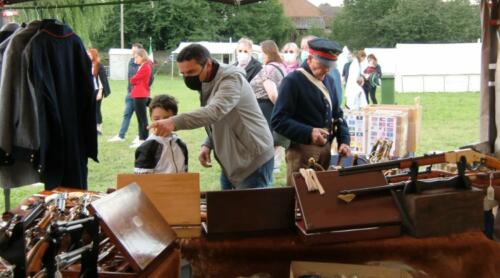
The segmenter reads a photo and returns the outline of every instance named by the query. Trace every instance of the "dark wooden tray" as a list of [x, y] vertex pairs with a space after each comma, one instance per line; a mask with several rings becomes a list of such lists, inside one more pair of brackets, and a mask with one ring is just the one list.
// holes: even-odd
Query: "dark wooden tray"
[[223, 234], [228, 235], [242, 233], [249, 233], [267, 231], [289, 231], [293, 230], [294, 223], [295, 191], [293, 187], [283, 187], [279, 188], [271, 188], [219, 191], [206, 192], [207, 216], [206, 225], [203, 225], [207, 235]]
[[323, 232], [337, 230], [343, 230], [392, 225], [399, 225], [401, 221], [399, 212], [392, 197], [389, 192], [356, 197], [352, 202], [347, 203], [337, 198], [340, 190], [351, 189], [386, 185], [387, 183], [382, 172], [373, 172], [340, 176], [338, 171], [326, 171], [324, 172], [317, 172], [317, 176], [325, 191], [325, 195], [320, 195], [319, 192], [309, 192], [302, 176], [298, 173], [294, 174], [294, 180], [297, 197], [304, 223], [304, 228], [307, 233]]

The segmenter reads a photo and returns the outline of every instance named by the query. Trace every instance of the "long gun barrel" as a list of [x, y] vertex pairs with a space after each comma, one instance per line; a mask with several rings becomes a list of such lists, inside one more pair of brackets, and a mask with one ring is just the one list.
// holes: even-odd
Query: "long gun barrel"
[[[407, 185], [411, 184], [411, 181], [403, 181], [405, 182], [400, 182], [386, 185], [369, 187], [352, 189], [343, 190], [339, 191], [338, 198], [348, 203], [352, 201], [356, 197], [362, 195], [368, 195], [374, 193], [384, 192], [388, 192], [394, 190], [406, 190]], [[459, 188], [464, 186], [463, 180], [457, 177], [447, 177], [445, 178], [433, 178], [422, 181], [419, 183], [424, 187], [430, 189], [449, 188], [450, 186], [459, 187]]]
[[30, 213], [23, 217], [22, 221], [25, 229], [30, 226], [33, 221], [44, 211], [45, 207], [43, 203], [37, 203], [33, 208]]
[[387, 170], [396, 168], [403, 169], [409, 168], [415, 165], [418, 166], [422, 166], [443, 163], [456, 163], [460, 161], [463, 156], [468, 163], [477, 162], [491, 169], [500, 169], [500, 161], [493, 157], [478, 152], [471, 149], [464, 149], [444, 153], [420, 156], [421, 157], [408, 158], [372, 164], [368, 164], [339, 169], [339, 175], [349, 175], [368, 172]]
[[415, 162], [419, 166], [441, 163], [445, 163], [446, 162], [444, 154], [439, 154], [437, 155], [428, 155], [419, 157], [402, 159], [390, 161], [371, 164], [367, 164], [345, 168], [338, 170], [340, 175], [351, 175], [361, 173], [386, 170], [397, 168], [403, 169], [412, 167]]
[[407, 182], [399, 182], [401, 183], [397, 183], [380, 186], [368, 187], [354, 189], [350, 189], [344, 190], [339, 191], [339, 194], [344, 194], [342, 195], [349, 194], [361, 195], [364, 194], [375, 193], [387, 191], [392, 190], [403, 189]]

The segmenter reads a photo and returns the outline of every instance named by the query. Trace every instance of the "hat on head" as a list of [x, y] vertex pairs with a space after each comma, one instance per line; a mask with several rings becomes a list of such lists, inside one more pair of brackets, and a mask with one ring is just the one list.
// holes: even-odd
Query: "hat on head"
[[338, 55], [342, 52], [342, 46], [335, 42], [322, 38], [316, 38], [308, 42], [309, 50], [309, 54], [315, 57], [319, 61], [326, 66], [331, 67], [334, 65], [337, 60]]

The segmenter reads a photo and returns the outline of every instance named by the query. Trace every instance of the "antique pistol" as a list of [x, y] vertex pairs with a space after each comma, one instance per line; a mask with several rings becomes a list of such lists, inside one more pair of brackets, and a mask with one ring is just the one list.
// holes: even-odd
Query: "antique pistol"
[[16, 215], [6, 222], [2, 228], [0, 228], [0, 250], [2, 250], [6, 248], [12, 235], [12, 232], [15, 226], [15, 224], [17, 224], [20, 219], [21, 218], [17, 215]]
[[47, 230], [51, 222], [51, 221], [55, 219], [57, 215], [56, 207], [54, 206], [49, 206], [46, 210], [44, 215], [36, 225], [26, 230], [25, 234], [26, 240], [26, 247], [30, 247], [32, 243], [36, 238], [40, 238], [44, 236], [47, 232]]

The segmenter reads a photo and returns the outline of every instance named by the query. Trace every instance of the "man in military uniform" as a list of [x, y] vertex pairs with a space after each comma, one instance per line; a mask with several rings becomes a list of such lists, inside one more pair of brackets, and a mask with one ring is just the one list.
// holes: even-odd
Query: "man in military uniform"
[[300, 68], [290, 74], [282, 81], [279, 91], [279, 95], [274, 108], [271, 122], [273, 130], [290, 139], [292, 143], [286, 152], [287, 170], [287, 184], [292, 185], [292, 173], [297, 171], [301, 168], [307, 168], [309, 158], [313, 158], [326, 169], [330, 165], [331, 149], [331, 143], [336, 137], [338, 145], [338, 152], [342, 155], [350, 155], [350, 139], [347, 125], [343, 118], [343, 112], [336, 94], [334, 80], [328, 73], [335, 64], [337, 57], [341, 52], [341, 46], [335, 42], [320, 38], [309, 41], [309, 55]]

